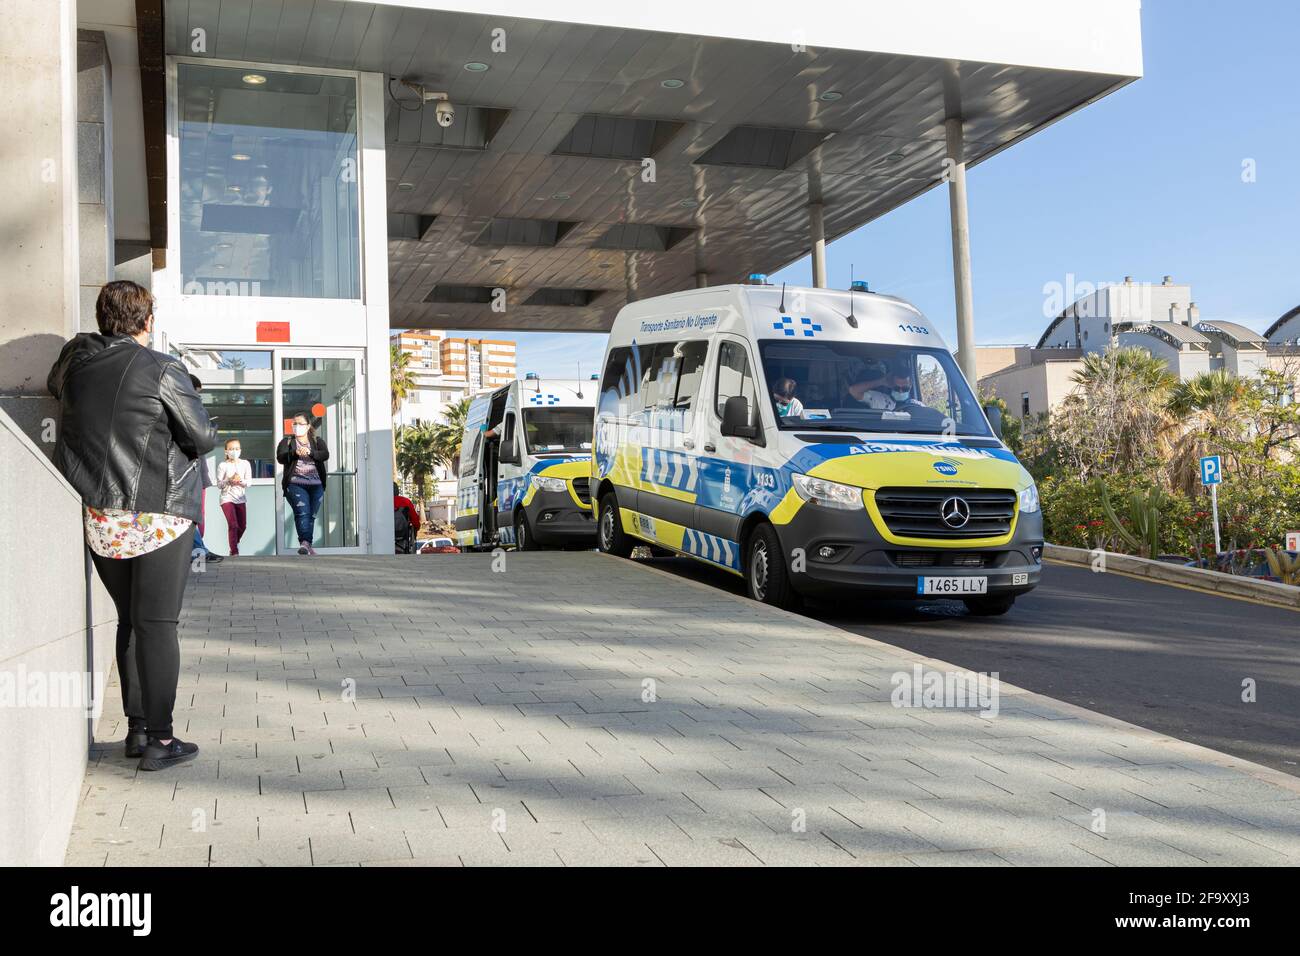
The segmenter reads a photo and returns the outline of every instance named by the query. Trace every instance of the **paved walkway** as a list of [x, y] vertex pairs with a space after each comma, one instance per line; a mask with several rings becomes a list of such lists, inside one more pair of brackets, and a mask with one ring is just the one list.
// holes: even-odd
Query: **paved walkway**
[[120, 754], [125, 725], [112, 693], [91, 766], [66, 862], [80, 865], [433, 864], [623, 865], [1284, 864], [1300, 862], [1300, 784], [1281, 774], [1003, 685], [995, 717], [968, 708], [895, 707], [894, 676], [954, 670], [949, 665], [628, 562], [589, 553], [508, 555], [497, 573], [491, 555], [231, 560], [193, 577], [185, 615], [177, 732], [203, 747], [199, 760], [169, 772], [141, 773]]

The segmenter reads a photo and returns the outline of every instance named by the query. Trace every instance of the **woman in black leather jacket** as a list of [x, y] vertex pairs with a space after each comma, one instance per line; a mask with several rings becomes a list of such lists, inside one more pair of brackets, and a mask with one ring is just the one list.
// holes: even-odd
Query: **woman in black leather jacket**
[[147, 347], [153, 330], [152, 295], [134, 282], [114, 281], [102, 287], [95, 306], [99, 334], [83, 333], [66, 343], [46, 383], [63, 410], [54, 462], [83, 500], [83, 523], [93, 562], [118, 611], [117, 660], [128, 730], [126, 756], [139, 757], [142, 770], [157, 770], [195, 757], [198, 747], [173, 737], [172, 720], [180, 663], [177, 630], [202, 489], [201, 457], [214, 446], [216, 433], [182, 363]]

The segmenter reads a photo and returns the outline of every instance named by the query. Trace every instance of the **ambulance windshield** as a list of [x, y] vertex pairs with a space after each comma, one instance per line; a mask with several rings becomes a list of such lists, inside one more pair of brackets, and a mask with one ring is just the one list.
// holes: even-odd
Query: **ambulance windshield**
[[528, 451], [535, 456], [551, 454], [577, 455], [590, 453], [594, 416], [594, 409], [588, 406], [577, 407], [525, 408], [523, 414]]
[[823, 340], [803, 343], [768, 340], [759, 343], [769, 400], [782, 430], [871, 432], [992, 437], [985, 417], [953, 358], [946, 350], [850, 341]]

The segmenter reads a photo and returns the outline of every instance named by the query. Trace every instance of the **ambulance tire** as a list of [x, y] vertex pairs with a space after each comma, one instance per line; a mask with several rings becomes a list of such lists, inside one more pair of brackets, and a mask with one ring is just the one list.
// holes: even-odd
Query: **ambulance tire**
[[519, 508], [514, 515], [514, 530], [516, 551], [531, 551], [538, 550], [538, 546], [529, 527], [527, 518], [523, 510]]
[[800, 606], [801, 600], [791, 583], [789, 570], [775, 529], [770, 524], [760, 524], [754, 530], [747, 541], [744, 571], [747, 593], [753, 600], [784, 609], [794, 609]]
[[973, 616], [995, 616], [1007, 613], [1015, 603], [1015, 595], [998, 595], [963, 599], [969, 614]]
[[600, 551], [618, 557], [629, 558], [636, 543], [623, 532], [615, 493], [611, 491], [601, 497], [599, 504], [597, 538]]

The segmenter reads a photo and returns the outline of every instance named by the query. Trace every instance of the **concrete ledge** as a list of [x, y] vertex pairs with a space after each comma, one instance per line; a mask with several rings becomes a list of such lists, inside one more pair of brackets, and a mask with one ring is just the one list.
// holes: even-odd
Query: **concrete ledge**
[[1097, 552], [1085, 549], [1049, 544], [1045, 546], [1045, 557], [1050, 560], [1078, 566], [1091, 567], [1097, 554], [1104, 555], [1105, 571], [1122, 573], [1151, 580], [1231, 597], [1256, 601], [1300, 610], [1300, 588], [1275, 582], [1257, 580], [1200, 568], [1184, 567], [1150, 559], [1110, 552]]

